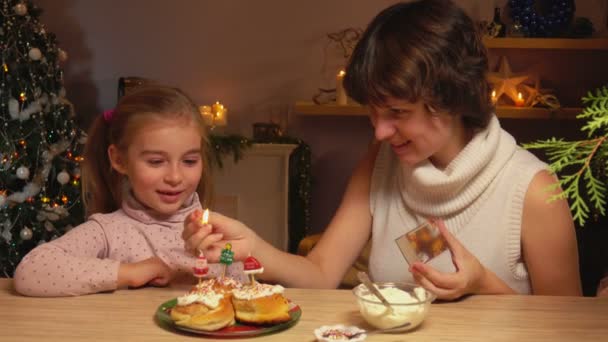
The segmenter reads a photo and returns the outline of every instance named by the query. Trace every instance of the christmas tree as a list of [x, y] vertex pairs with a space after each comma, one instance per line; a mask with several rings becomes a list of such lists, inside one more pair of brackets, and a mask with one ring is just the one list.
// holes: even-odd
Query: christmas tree
[[76, 125], [73, 107], [66, 98], [63, 83], [63, 72], [60, 64], [67, 59], [67, 53], [59, 48], [54, 34], [47, 32], [39, 20], [42, 11], [29, 0], [0, 0], [0, 206], [0, 276], [10, 277], [22, 257], [37, 245], [51, 240], [60, 236], [72, 227], [83, 221], [84, 213], [80, 198], [80, 173], [79, 164], [82, 160], [81, 152], [87, 136]]

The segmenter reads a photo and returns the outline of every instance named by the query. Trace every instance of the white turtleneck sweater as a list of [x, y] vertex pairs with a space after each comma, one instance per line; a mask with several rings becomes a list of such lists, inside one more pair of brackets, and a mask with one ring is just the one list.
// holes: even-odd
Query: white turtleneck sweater
[[[373, 217], [372, 230], [372, 246], [369, 265], [370, 272], [376, 281], [414, 281], [407, 265], [394, 240], [415, 228], [426, 218], [433, 217], [443, 219], [449, 231], [487, 268], [491, 270], [518, 293], [530, 293], [531, 289], [526, 267], [522, 259], [521, 244], [521, 221], [525, 194], [533, 177], [548, 166], [529, 152], [517, 146], [513, 137], [501, 128], [497, 118], [493, 116], [487, 128], [477, 134], [444, 170], [436, 169], [429, 160], [412, 167], [401, 164], [387, 144], [383, 144], [376, 159], [371, 182], [370, 206]], [[449, 251], [446, 251], [428, 262], [432, 266], [443, 272], [455, 272]]]

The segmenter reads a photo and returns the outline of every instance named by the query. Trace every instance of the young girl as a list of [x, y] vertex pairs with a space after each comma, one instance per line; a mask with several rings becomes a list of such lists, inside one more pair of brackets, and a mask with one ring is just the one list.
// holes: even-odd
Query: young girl
[[[191, 274], [196, 258], [184, 252], [184, 244], [181, 238], [183, 223], [187, 213], [201, 208], [200, 198], [205, 198], [205, 186], [209, 181], [209, 173], [206, 167], [207, 140], [205, 126], [195, 105], [181, 90], [164, 86], [154, 86], [139, 89], [122, 98], [115, 109], [99, 116], [92, 125], [85, 151], [82, 179], [83, 185], [83, 196], [89, 217], [87, 221], [54, 241], [40, 245], [25, 256], [17, 268], [14, 277], [15, 288], [19, 293], [30, 296], [61, 296], [78, 295], [146, 285], [165, 286], [179, 274]], [[228, 268], [228, 274], [241, 276], [242, 265], [236, 263]], [[219, 272], [219, 265], [211, 265], [211, 277]]]
[[[377, 281], [416, 281], [443, 299], [454, 299], [467, 294], [504, 294], [581, 295], [576, 239], [572, 220], [566, 200], [548, 202], [550, 195], [545, 189], [557, 181], [547, 170], [547, 165], [517, 145], [512, 136], [501, 128], [491, 103], [486, 75], [488, 64], [486, 52], [472, 20], [451, 0], [424, 0], [395, 4], [379, 13], [365, 31], [351, 56], [344, 81], [346, 92], [355, 100], [370, 107], [370, 117], [378, 143], [372, 147], [353, 173], [339, 208], [320, 240], [306, 258], [283, 253], [273, 248], [241, 223], [218, 214], [212, 214], [210, 220], [213, 230], [203, 228], [194, 220], [187, 220], [184, 236], [188, 249], [206, 249], [209, 260], [216, 259], [222, 244], [231, 242], [238, 258], [251, 253], [266, 267], [260, 278], [296, 287], [336, 287], [369, 239], [372, 243], [369, 266], [371, 276]], [[450, 249], [427, 262], [406, 262], [394, 241], [430, 218], [435, 218]]]

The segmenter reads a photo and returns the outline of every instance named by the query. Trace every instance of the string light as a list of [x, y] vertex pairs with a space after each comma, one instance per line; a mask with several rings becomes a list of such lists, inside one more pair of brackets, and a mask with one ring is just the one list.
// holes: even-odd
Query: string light
[[42, 197], [41, 200], [43, 203], [48, 203], [50, 202], [50, 198], [45, 196], [46, 197]]
[[4, 72], [7, 73], [8, 71], [8, 67], [6, 63], [3, 63], [2, 67]]
[[65, 204], [67, 204], [68, 200], [68, 197], [65, 195], [64, 194], [61, 198], [61, 201]]
[[19, 99], [21, 102], [25, 102], [27, 99], [26, 94], [25, 92], [21, 92], [19, 95]]

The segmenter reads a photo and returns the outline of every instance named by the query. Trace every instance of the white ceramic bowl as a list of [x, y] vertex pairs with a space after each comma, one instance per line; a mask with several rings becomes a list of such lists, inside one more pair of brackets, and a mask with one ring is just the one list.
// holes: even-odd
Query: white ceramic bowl
[[359, 308], [361, 314], [369, 324], [379, 329], [386, 329], [395, 327], [409, 322], [411, 324], [398, 331], [404, 331], [412, 329], [421, 324], [427, 316], [432, 302], [436, 298], [435, 295], [416, 284], [408, 283], [395, 283], [388, 282], [384, 283], [373, 283], [383, 294], [393, 309], [392, 313], [370, 292], [364, 284], [360, 284], [353, 289]]

